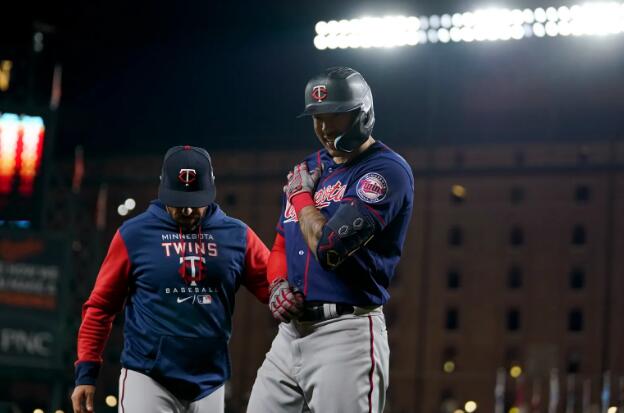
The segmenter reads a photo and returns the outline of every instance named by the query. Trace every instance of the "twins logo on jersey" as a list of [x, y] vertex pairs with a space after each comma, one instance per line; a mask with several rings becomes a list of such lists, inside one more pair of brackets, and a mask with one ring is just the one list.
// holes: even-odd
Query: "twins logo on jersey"
[[358, 180], [356, 190], [358, 197], [363, 201], [369, 203], [376, 203], [382, 201], [386, 196], [388, 188], [387, 182], [383, 176], [374, 172], [369, 172]]
[[[218, 257], [218, 245], [214, 242], [206, 242], [203, 240], [214, 240], [211, 234], [185, 234], [180, 242], [163, 242], [161, 244], [167, 257], [174, 256], [178, 256], [180, 266], [178, 272], [187, 285], [194, 286], [206, 278], [205, 269], [206, 257]], [[180, 239], [179, 234], [163, 234], [161, 239], [166, 240]], [[190, 238], [193, 242], [185, 242], [185, 238]]]
[[205, 269], [205, 258], [197, 256], [185, 256], [183, 257], [179, 257], [180, 267], [178, 271], [180, 275], [187, 285], [193, 286], [197, 286], [197, 282], [200, 282], [206, 278]]
[[[325, 208], [331, 204], [331, 202], [338, 202], [342, 200], [344, 196], [347, 187], [340, 182], [342, 181], [337, 181], [334, 185], [331, 184], [317, 190], [314, 196], [315, 206], [319, 209]], [[294, 222], [298, 221], [294, 207], [288, 202], [287, 203], [284, 215], [284, 223]]]

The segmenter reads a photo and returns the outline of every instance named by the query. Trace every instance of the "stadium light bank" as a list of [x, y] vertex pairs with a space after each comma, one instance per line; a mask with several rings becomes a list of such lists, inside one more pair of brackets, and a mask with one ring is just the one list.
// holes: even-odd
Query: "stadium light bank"
[[401, 16], [367, 17], [350, 20], [319, 21], [315, 26], [316, 33], [314, 44], [318, 50], [357, 48], [388, 48], [433, 43], [500, 41], [518, 40], [534, 37], [540, 38], [562, 36], [604, 36], [624, 33], [624, 2], [599, 2], [580, 5], [529, 9], [513, 9], [495, 8], [475, 10], [471, 12], [425, 16]]

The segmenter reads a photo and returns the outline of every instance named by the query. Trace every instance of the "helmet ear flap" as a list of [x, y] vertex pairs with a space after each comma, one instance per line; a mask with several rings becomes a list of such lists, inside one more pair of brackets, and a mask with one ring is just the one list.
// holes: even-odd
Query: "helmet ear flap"
[[362, 122], [364, 125], [368, 124], [368, 123], [370, 119], [370, 111], [366, 111], [368, 112], [364, 112], [362, 116]]
[[370, 111], [365, 112], [361, 110], [360, 118], [359, 127], [361, 135], [365, 135], [366, 133], [367, 126], [369, 122], [370, 116]]

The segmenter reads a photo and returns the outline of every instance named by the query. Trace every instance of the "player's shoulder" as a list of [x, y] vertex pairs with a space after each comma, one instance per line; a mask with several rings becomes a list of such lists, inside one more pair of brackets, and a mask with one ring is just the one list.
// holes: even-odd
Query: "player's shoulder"
[[374, 143], [371, 154], [364, 159], [365, 160], [358, 165], [358, 175], [367, 174], [365, 173], [372, 172], [384, 173], [399, 178], [405, 178], [413, 183], [413, 176], [412, 169], [408, 162], [398, 153], [380, 141]]
[[311, 153], [306, 156], [304, 160], [310, 169], [314, 168], [318, 165], [325, 163], [331, 160], [331, 158], [325, 149], [321, 149]]

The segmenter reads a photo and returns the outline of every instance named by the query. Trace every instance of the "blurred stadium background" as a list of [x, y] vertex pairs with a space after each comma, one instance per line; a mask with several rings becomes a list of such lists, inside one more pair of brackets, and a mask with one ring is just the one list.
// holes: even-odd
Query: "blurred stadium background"
[[[620, 2], [583, 4], [548, 0], [473, 0], [269, 2], [76, 2], [2, 4], [0, 35], [0, 412], [69, 412], [76, 336], [81, 305], [88, 295], [110, 239], [123, 220], [140, 213], [155, 196], [162, 154], [173, 144], [201, 145], [213, 153], [219, 202], [226, 212], [249, 223], [267, 244], [272, 241], [284, 177], [290, 166], [317, 147], [309, 121], [294, 118], [301, 110], [306, 79], [329, 65], [349, 65], [362, 72], [372, 87], [378, 121], [373, 135], [402, 153], [413, 167], [416, 180], [415, 209], [403, 259], [391, 289], [392, 298], [386, 309], [391, 345], [391, 383], [386, 413], [607, 413], [624, 412], [624, 255], [624, 4]], [[243, 292], [239, 293], [231, 351], [234, 377], [227, 385], [227, 411], [243, 413], [256, 371], [277, 329], [268, 311]], [[97, 412], [116, 412], [122, 317], [116, 319], [97, 390]]]

